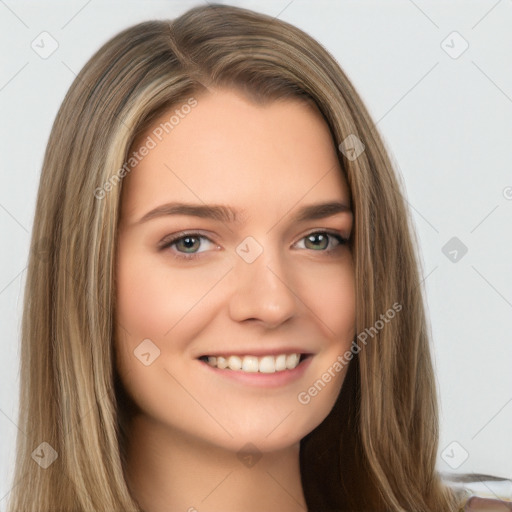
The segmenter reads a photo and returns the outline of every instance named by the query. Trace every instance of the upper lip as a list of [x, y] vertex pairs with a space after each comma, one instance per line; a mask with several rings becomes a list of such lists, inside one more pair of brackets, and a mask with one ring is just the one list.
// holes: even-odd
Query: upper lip
[[313, 353], [311, 351], [297, 347], [290, 347], [266, 348], [261, 346], [253, 349], [246, 349], [242, 350], [238, 349], [218, 350], [218, 349], [198, 355], [198, 357], [210, 356], [214, 357], [228, 355], [233, 355], [241, 357], [246, 356], [262, 357], [268, 355], [272, 355], [274, 356], [284, 354], [295, 354], [293, 353], [309, 355]]

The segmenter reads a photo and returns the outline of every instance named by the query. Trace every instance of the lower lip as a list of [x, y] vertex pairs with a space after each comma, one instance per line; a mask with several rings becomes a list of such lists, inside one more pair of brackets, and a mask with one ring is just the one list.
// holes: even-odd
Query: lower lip
[[284, 386], [300, 379], [310, 364], [313, 356], [309, 356], [300, 363], [297, 367], [292, 370], [285, 370], [273, 373], [247, 372], [239, 370], [221, 369], [212, 366], [206, 362], [199, 360], [200, 363], [208, 369], [218, 375], [245, 384], [257, 387], [268, 388]]

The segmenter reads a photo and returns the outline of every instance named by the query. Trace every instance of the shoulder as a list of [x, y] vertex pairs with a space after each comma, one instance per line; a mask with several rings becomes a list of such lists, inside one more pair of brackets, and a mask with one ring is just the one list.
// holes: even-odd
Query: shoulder
[[458, 496], [463, 497], [462, 501], [463, 505], [459, 512], [512, 512], [512, 480], [507, 478], [492, 475], [475, 473], [440, 473], [442, 482], [453, 490]]
[[495, 499], [485, 498], [480, 497], [476, 496], [471, 496], [467, 501], [463, 509], [463, 512], [512, 512], [512, 502]]

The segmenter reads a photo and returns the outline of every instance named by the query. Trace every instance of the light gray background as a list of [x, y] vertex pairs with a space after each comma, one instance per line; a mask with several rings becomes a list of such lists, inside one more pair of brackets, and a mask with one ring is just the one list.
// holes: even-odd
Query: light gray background
[[[512, 479], [512, 348], [510, 331], [512, 315], [512, 245], [511, 238], [512, 200], [511, 144], [512, 138], [512, 1], [354, 1], [320, 1], [286, 0], [226, 2], [270, 14], [297, 25], [321, 42], [341, 64], [361, 94], [382, 133], [407, 190], [408, 200], [419, 239], [441, 405], [441, 437], [438, 464], [440, 471], [488, 473]], [[21, 2], [0, 0], [0, 29], [2, 48], [0, 74], [1, 136], [0, 221], [2, 242], [0, 252], [1, 377], [0, 400], [0, 510], [4, 510], [14, 459], [18, 392], [19, 330], [29, 240], [43, 155], [54, 117], [72, 80], [96, 49], [123, 28], [148, 19], [173, 18], [204, 1], [118, 1]], [[50, 33], [60, 46], [51, 56], [43, 60], [30, 46], [44, 30]], [[468, 252], [455, 263], [442, 253], [443, 246], [454, 236], [467, 246]], [[451, 57], [462, 49], [463, 41], [450, 34], [456, 30], [470, 46], [458, 58]]]

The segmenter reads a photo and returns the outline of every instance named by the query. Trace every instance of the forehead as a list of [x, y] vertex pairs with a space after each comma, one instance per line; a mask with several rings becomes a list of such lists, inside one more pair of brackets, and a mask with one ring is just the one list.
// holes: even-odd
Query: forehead
[[[182, 108], [190, 102], [175, 105], [158, 117], [146, 131], [139, 136], [131, 147], [129, 155], [139, 152], [137, 163], [123, 180], [123, 197], [124, 209], [134, 214], [143, 213], [143, 209], [173, 200], [213, 203], [228, 203], [245, 211], [255, 208], [281, 214], [284, 207], [291, 207], [302, 199], [313, 200], [317, 197], [349, 201], [348, 188], [342, 174], [335, 145], [327, 123], [316, 108], [302, 101], [287, 99], [259, 105], [251, 101], [235, 90], [212, 90], [195, 98], [195, 107]], [[143, 146], [151, 148], [141, 157]]]

